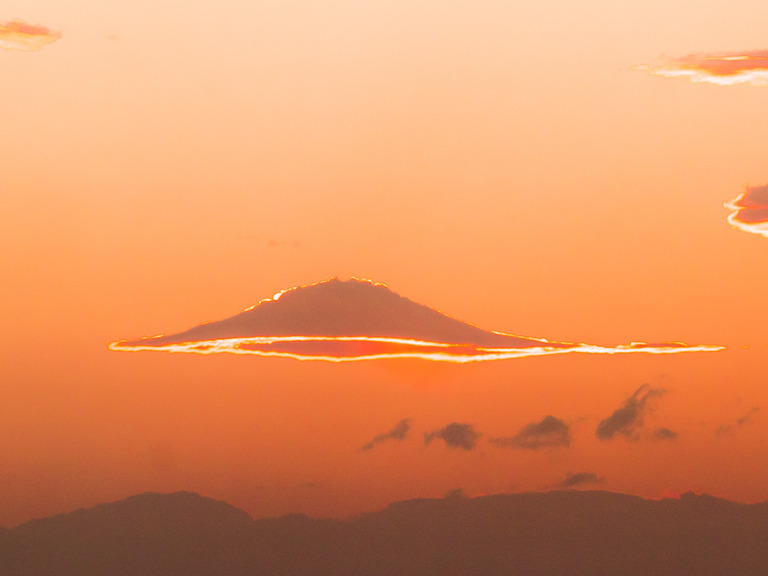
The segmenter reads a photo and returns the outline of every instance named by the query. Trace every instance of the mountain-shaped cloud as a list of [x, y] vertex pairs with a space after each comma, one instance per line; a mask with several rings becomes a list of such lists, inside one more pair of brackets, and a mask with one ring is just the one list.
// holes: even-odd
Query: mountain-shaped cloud
[[504, 359], [573, 352], [609, 354], [644, 352], [653, 354], [720, 350], [719, 346], [691, 346], [678, 342], [651, 344], [634, 342], [625, 346], [609, 347], [525, 337], [481, 329], [398, 295], [383, 284], [354, 278], [346, 281], [333, 278], [326, 281], [285, 290], [227, 319], [206, 323], [176, 334], [156, 336], [133, 341], [123, 340], [111, 343], [109, 349], [121, 351], [158, 350], [204, 354], [228, 353], [286, 357], [307, 360], [345, 361], [390, 358], [419, 358], [437, 361], [466, 362]]
[[758, 86], [768, 85], [768, 50], [751, 50], [753, 51], [730, 52], [703, 54], [694, 54], [678, 58], [665, 58], [658, 64], [637, 66], [635, 69], [647, 72], [654, 75], [670, 78], [686, 78], [693, 82], [723, 85], [730, 85], [747, 83]]
[[746, 191], [724, 205], [733, 212], [727, 216], [728, 221], [733, 227], [748, 233], [757, 234], [768, 238], [768, 184], [763, 186], [747, 187]]
[[47, 44], [52, 43], [59, 39], [61, 34], [57, 32], [53, 32], [47, 28], [42, 26], [31, 25], [20, 19], [15, 19], [8, 22], [0, 23], [0, 48], [8, 50], [33, 51], [37, 51]]

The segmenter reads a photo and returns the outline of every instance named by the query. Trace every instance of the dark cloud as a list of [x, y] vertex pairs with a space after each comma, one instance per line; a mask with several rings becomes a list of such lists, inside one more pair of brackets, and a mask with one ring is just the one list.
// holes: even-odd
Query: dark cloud
[[664, 427], [660, 427], [655, 430], [653, 434], [653, 437], [658, 440], [673, 440], [678, 437], [678, 433]]
[[447, 500], [458, 501], [470, 499], [461, 487], [455, 489], [447, 491], [443, 497]]
[[451, 423], [444, 428], [424, 434], [425, 444], [429, 444], [435, 439], [442, 439], [449, 447], [470, 450], [474, 449], [476, 442], [480, 435], [476, 432], [471, 424], [459, 423]]
[[746, 232], [763, 236], [768, 238], [768, 185], [749, 187], [744, 192], [734, 199], [724, 205], [733, 212], [727, 216], [728, 221], [733, 227]]
[[377, 434], [372, 441], [362, 447], [362, 450], [369, 450], [378, 444], [390, 440], [396, 440], [401, 441], [405, 439], [410, 428], [410, 419], [407, 418], [402, 420], [393, 428], [389, 432]]
[[580, 472], [582, 473], [568, 474], [564, 480], [555, 486], [559, 488], [571, 488], [582, 485], [600, 483], [604, 482], [604, 478], [600, 477], [593, 473], [589, 472]]
[[736, 429], [740, 428], [747, 424], [752, 418], [754, 414], [758, 412], [761, 409], [758, 407], [753, 407], [748, 413], [741, 417], [737, 419], [734, 424], [722, 425], [716, 430], [716, 435], [721, 436], [727, 435], [731, 433]]
[[768, 85], [768, 50], [749, 50], [748, 51], [695, 54], [677, 58], [667, 58], [657, 64], [636, 66], [636, 70], [642, 70], [654, 75], [670, 78], [686, 78], [693, 82], [702, 82], [720, 85], [730, 85], [746, 83], [763, 86]]
[[515, 436], [509, 437], [493, 438], [489, 440], [492, 444], [501, 447], [537, 450], [545, 448], [569, 446], [571, 441], [568, 424], [548, 414], [542, 421], [529, 424], [523, 427]]
[[667, 390], [661, 389], [653, 389], [645, 383], [626, 401], [622, 407], [614, 411], [612, 415], [601, 421], [597, 428], [596, 433], [599, 439], [606, 440], [613, 438], [617, 433], [628, 437], [632, 437], [637, 428], [642, 426], [644, 414], [647, 410], [652, 400], [665, 394]]

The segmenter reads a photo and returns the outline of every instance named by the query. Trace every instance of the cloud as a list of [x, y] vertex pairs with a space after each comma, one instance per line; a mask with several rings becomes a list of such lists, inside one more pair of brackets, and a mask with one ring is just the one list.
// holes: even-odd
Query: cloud
[[632, 437], [636, 429], [642, 426], [644, 414], [652, 400], [665, 394], [667, 390], [659, 389], [653, 389], [645, 383], [631, 397], [627, 399], [622, 407], [614, 411], [612, 415], [601, 421], [597, 428], [596, 434], [600, 440], [607, 440], [613, 438], [617, 433], [628, 437]]
[[768, 238], [768, 185], [749, 187], [744, 192], [729, 202], [725, 203], [725, 207], [732, 211], [727, 217], [728, 221], [733, 227], [748, 233], [761, 235]]
[[470, 499], [463, 489], [460, 487], [455, 489], [449, 490], [444, 494], [444, 499], [454, 501], [462, 501]]
[[473, 450], [480, 435], [476, 432], [471, 424], [459, 423], [451, 423], [444, 428], [424, 434], [425, 444], [429, 444], [435, 439], [442, 439], [449, 447], [456, 448], [461, 448], [465, 450]]
[[582, 473], [568, 474], [564, 480], [555, 486], [559, 488], [571, 488], [582, 485], [600, 483], [604, 482], [604, 478], [600, 477], [593, 473], [589, 472], [580, 472]]
[[760, 407], [754, 407], [742, 417], [738, 418], [734, 424], [722, 425], [716, 430], [716, 435], [721, 436], [729, 435], [734, 432], [734, 430], [742, 427], [751, 421], [753, 415], [760, 411]]
[[664, 58], [659, 64], [638, 66], [634, 68], [650, 74], [670, 78], [686, 78], [693, 82], [701, 82], [722, 85], [730, 85], [746, 83], [758, 86], [768, 85], [768, 50], [751, 50], [753, 51], [730, 52], [703, 54], [693, 54], [678, 58]]
[[410, 428], [410, 419], [407, 418], [400, 421], [394, 428], [387, 432], [376, 435], [372, 441], [362, 447], [362, 450], [369, 450], [378, 444], [390, 440], [396, 440], [401, 441], [405, 439]]
[[721, 350], [720, 346], [691, 346], [678, 342], [645, 343], [635, 342], [614, 348], [525, 337], [482, 329], [400, 296], [383, 284], [368, 280], [353, 278], [346, 281], [332, 278], [325, 281], [283, 290], [229, 318], [205, 323], [179, 333], [112, 342], [108, 348], [117, 351], [142, 351], [147, 350], [204, 354], [227, 353], [337, 362], [399, 358], [417, 358], [434, 361], [462, 363], [567, 353], [614, 354], [637, 353], [662, 354]]
[[59, 39], [62, 34], [50, 31], [47, 27], [31, 25], [20, 19], [15, 19], [4, 23], [0, 22], [0, 48], [8, 50], [31, 51], [37, 51], [47, 44], [52, 43]]
[[491, 438], [489, 441], [496, 446], [514, 448], [535, 450], [546, 448], [569, 446], [571, 441], [568, 424], [548, 414], [542, 421], [529, 424], [523, 427], [515, 436], [509, 437]]
[[678, 433], [675, 432], [669, 429], [664, 427], [660, 427], [655, 430], [653, 434], [653, 437], [658, 440], [674, 440], [678, 437]]

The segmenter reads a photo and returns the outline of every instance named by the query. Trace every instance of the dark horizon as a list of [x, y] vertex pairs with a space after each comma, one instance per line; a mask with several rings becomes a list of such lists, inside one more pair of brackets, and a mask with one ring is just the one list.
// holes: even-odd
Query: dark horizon
[[744, 504], [687, 492], [679, 497], [653, 500], [605, 491], [559, 490], [538, 493], [498, 494], [468, 498], [458, 489], [441, 498], [422, 498], [390, 503], [385, 509], [342, 520], [310, 518], [302, 514], [256, 519], [229, 504], [189, 492], [139, 494], [119, 501], [28, 522], [0, 532], [0, 560], [7, 569], [3, 576], [60, 576], [65, 573], [92, 576], [216, 575], [221, 576], [312, 574], [319, 575], [365, 574], [388, 575], [533, 574], [544, 576], [575, 574], [638, 576], [683, 574], [759, 576], [768, 570], [768, 550], [763, 539], [768, 531], [768, 503]]

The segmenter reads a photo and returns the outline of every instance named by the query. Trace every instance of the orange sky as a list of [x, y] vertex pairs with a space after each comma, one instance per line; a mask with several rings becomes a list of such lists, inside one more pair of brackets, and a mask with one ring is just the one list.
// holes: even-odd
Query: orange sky
[[[57, 41], [36, 52], [2, 50], [0, 259], [3, 263], [0, 404], [0, 526], [150, 490], [193, 490], [231, 502], [255, 515], [296, 512], [342, 515], [383, 506], [392, 499], [439, 495], [460, 486], [469, 494], [547, 488], [571, 473], [591, 472], [604, 479], [603, 488], [649, 496], [692, 489], [744, 500], [766, 500], [766, 311], [768, 239], [729, 226], [725, 202], [768, 181], [765, 104], [768, 88], [748, 85], [720, 86], [647, 76], [632, 69], [658, 58], [764, 49], [768, 4], [757, 2], [651, 2], [630, 6], [592, 0], [580, 3], [436, 2], [173, 2], [11, 0], [3, 4], [0, 23], [18, 18], [62, 34]], [[542, 357], [468, 366], [445, 366], [410, 360], [331, 365], [279, 359], [112, 353], [105, 346], [118, 338], [184, 330], [202, 321], [225, 318], [284, 288], [334, 276], [374, 278], [413, 300], [490, 330], [610, 346], [634, 340], [723, 344], [729, 351], [666, 357]], [[639, 439], [598, 440], [594, 429], [644, 384], [666, 391], [646, 413]], [[489, 437], [509, 437], [548, 414], [570, 424], [571, 446], [541, 451], [502, 449], [487, 442]], [[474, 450], [451, 449], [439, 440], [425, 446], [422, 435], [453, 423], [470, 423], [481, 435]], [[406, 417], [413, 422], [407, 439], [359, 449]], [[674, 441], [651, 441], [646, 435], [661, 426], [679, 433]]]

